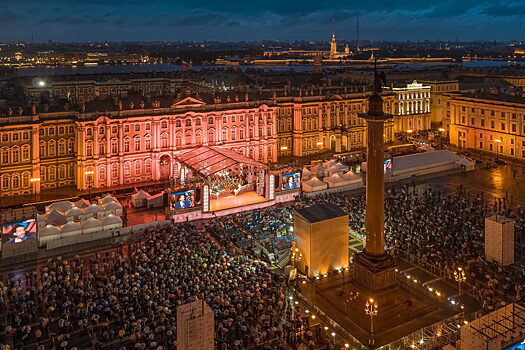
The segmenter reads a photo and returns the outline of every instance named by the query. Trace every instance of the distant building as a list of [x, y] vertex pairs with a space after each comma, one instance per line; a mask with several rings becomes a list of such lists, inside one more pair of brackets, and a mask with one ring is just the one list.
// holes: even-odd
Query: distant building
[[394, 87], [389, 89], [395, 93], [394, 113], [395, 117], [394, 122], [394, 132], [399, 133], [414, 132], [428, 130], [431, 128], [430, 118], [431, 106], [431, 98], [430, 93], [431, 87], [422, 84], [414, 81], [405, 87]]
[[504, 156], [521, 160], [525, 160], [525, 96], [512, 96], [495, 91], [489, 93], [467, 94], [451, 94], [447, 96], [450, 110], [450, 143], [464, 150], [471, 150], [488, 154], [492, 157]]

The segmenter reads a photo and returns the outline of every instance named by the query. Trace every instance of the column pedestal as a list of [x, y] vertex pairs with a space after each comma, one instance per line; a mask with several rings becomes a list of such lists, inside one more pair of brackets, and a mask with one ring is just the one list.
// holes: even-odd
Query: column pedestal
[[365, 251], [354, 255], [354, 265], [352, 271], [353, 278], [354, 280], [368, 289], [375, 292], [392, 287], [397, 285], [396, 270], [397, 265], [392, 257], [386, 253], [379, 255], [369, 253]]

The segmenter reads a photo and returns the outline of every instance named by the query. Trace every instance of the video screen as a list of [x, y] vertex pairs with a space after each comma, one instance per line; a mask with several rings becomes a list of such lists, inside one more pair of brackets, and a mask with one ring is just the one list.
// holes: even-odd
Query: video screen
[[386, 174], [391, 172], [392, 170], [392, 159], [388, 159], [384, 161], [384, 173]]
[[31, 219], [25, 221], [10, 223], [2, 225], [2, 244], [9, 244], [18, 243], [30, 240], [36, 240], [36, 232], [37, 228], [35, 219]]
[[169, 202], [170, 210], [174, 211], [177, 210], [193, 207], [195, 206], [195, 190], [185, 190], [187, 191], [174, 192], [170, 193]]
[[295, 173], [291, 174], [281, 175], [281, 189], [284, 190], [291, 190], [296, 189], [300, 187], [300, 173]]

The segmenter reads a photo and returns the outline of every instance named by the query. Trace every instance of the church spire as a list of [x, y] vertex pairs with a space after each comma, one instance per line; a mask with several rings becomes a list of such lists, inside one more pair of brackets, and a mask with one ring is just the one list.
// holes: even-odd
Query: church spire
[[330, 44], [330, 57], [334, 58], [333, 57], [337, 54], [337, 46], [335, 30], [335, 19], [333, 19], [333, 25], [332, 38]]

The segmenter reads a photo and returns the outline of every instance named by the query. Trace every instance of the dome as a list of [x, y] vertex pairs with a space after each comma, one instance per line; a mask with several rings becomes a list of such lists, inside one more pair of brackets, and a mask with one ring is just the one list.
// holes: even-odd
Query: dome
[[49, 224], [47, 225], [39, 231], [39, 235], [45, 236], [46, 235], [51, 235], [60, 233], [60, 230], [55, 226]]
[[101, 221], [97, 219], [93, 218], [90, 218], [86, 220], [81, 225], [83, 229], [92, 228], [98, 227], [101, 226]]
[[80, 224], [76, 222], [71, 221], [69, 222], [68, 222], [62, 226], [60, 231], [63, 233], [65, 233], [79, 231], [81, 228]]
[[118, 216], [116, 216], [111, 214], [101, 219], [102, 224], [105, 225], [119, 224], [123, 222], [121, 218]]

